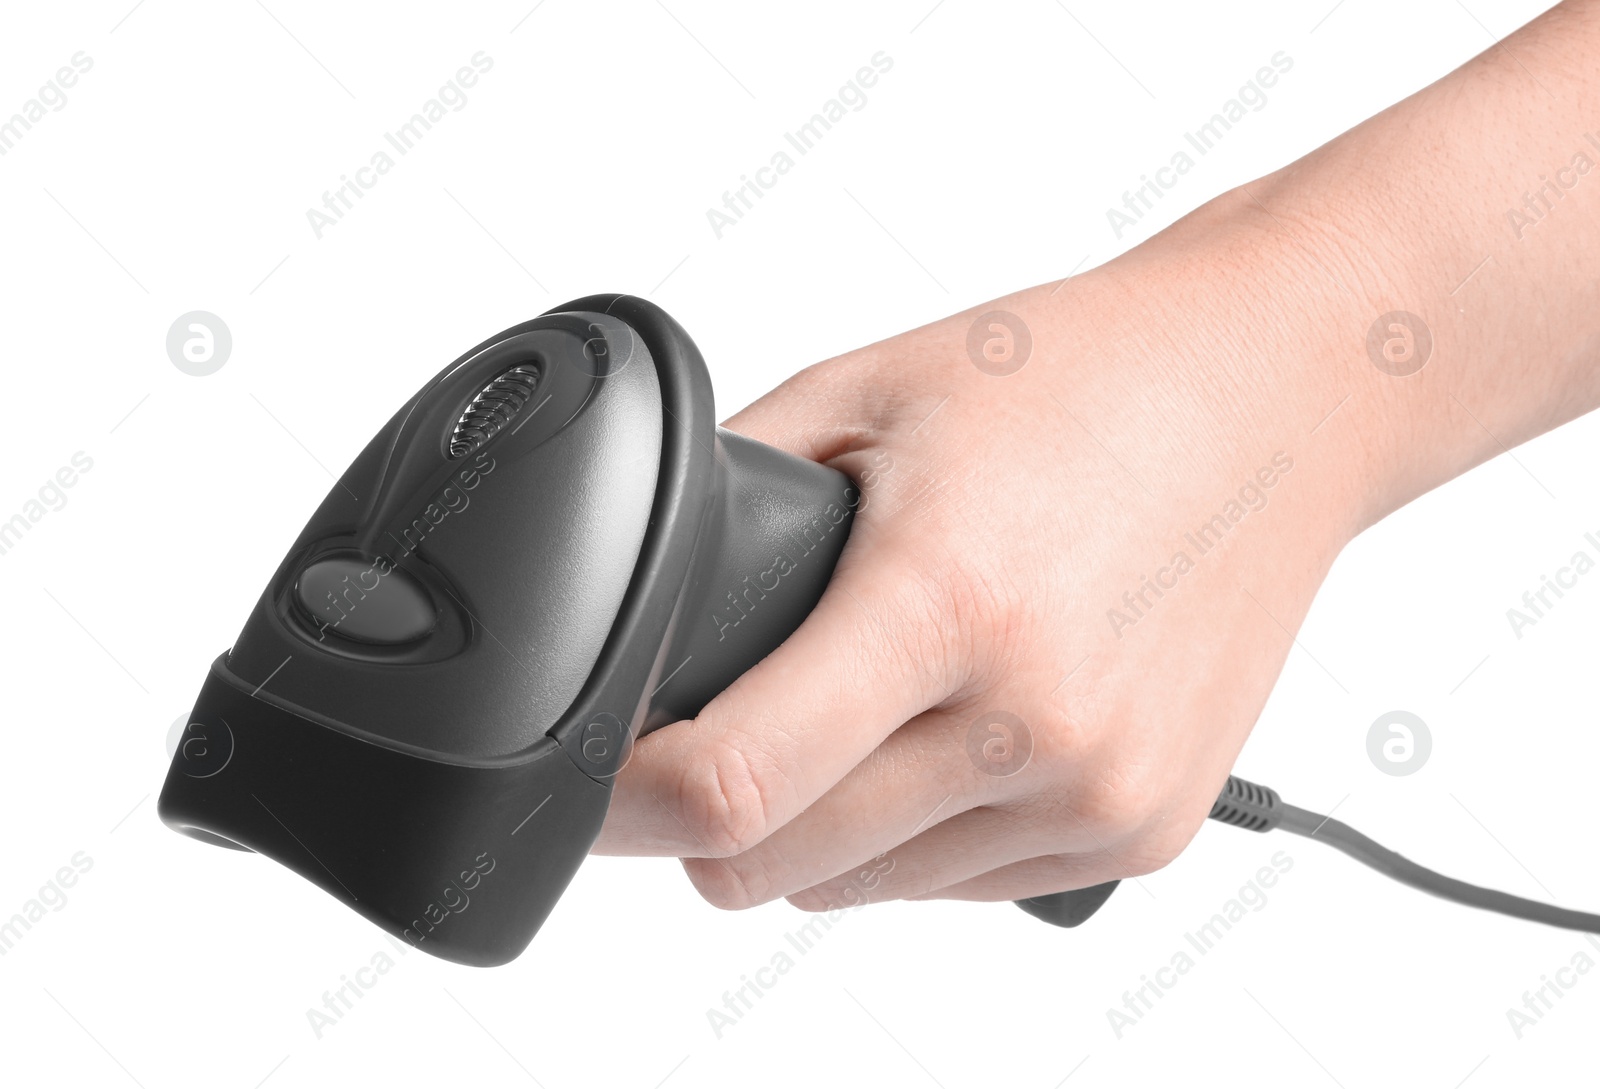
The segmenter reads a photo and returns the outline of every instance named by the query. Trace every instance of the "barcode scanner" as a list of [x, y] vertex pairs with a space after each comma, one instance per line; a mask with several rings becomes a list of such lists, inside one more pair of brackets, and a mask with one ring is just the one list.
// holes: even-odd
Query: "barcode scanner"
[[610, 295], [580, 299], [488, 339], [449, 365], [396, 413], [331, 489], [268, 583], [232, 648], [212, 663], [159, 798], [161, 819], [190, 836], [271, 856], [404, 940], [449, 960], [497, 965], [518, 956], [541, 926], [597, 837], [617, 774], [635, 736], [696, 714], [705, 703], [786, 639], [819, 599], [848, 536], [860, 492], [843, 474], [716, 427], [710, 375], [688, 334], [661, 309], [637, 297]]
[[[448, 960], [487, 967], [515, 959], [543, 924], [599, 834], [615, 777], [637, 736], [690, 716], [782, 642], [818, 602], [848, 536], [861, 493], [844, 474], [716, 427], [710, 376], [689, 335], [661, 309], [635, 296], [599, 295], [578, 300], [489, 338], [449, 365], [395, 413], [331, 489], [272, 576], [232, 647], [212, 663], [165, 779], [158, 810], [167, 825], [205, 842], [263, 853], [297, 872], [401, 939]], [[1117, 883], [1018, 902], [1030, 915], [1074, 927], [1100, 907]], [[1311, 835], [1333, 824], [1299, 810], [1266, 811], [1267, 791], [1249, 785], [1259, 813], [1220, 806], [1212, 816], [1259, 830], [1278, 825]]]

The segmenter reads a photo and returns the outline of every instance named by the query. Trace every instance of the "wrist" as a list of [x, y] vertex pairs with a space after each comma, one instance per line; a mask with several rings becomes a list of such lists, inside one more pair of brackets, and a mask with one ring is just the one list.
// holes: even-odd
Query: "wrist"
[[[1264, 213], [1248, 192], [1238, 190], [1218, 198], [1129, 253], [1070, 282], [1051, 297], [1081, 335], [1070, 356], [1080, 370], [1072, 395], [1104, 412], [1105, 433], [1122, 437], [1182, 474], [1182, 487], [1221, 495], [1274, 461], [1292, 460], [1295, 469], [1271, 500], [1298, 541], [1314, 541], [1329, 563], [1348, 540], [1379, 516], [1389, 454], [1365, 436], [1367, 406], [1352, 393], [1360, 374], [1352, 376], [1350, 328], [1366, 328], [1368, 303], [1340, 291], [1335, 279], [1353, 279], [1345, 259], [1302, 226]], [[1370, 371], [1358, 334], [1354, 352]], [[1055, 284], [1035, 290], [1048, 296]]]

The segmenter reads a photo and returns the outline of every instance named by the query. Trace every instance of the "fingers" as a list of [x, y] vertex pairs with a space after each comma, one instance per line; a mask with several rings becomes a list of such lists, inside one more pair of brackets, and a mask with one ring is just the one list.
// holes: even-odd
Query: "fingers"
[[[1011, 888], [1011, 880], [1033, 891], [997, 897], [1009, 899], [1144, 875], [1171, 861], [1165, 843], [1136, 835], [1109, 837], [1073, 816], [1064, 817], [1065, 807], [1057, 800], [1032, 800], [975, 808], [936, 825], [886, 853], [893, 866], [884, 868], [871, 900], [940, 898], [953, 888], [979, 889], [970, 883], [998, 873], [994, 889]], [[813, 912], [861, 902], [846, 874], [788, 897], [794, 905]], [[960, 896], [984, 900], [990, 896]]]
[[[1024, 807], [1002, 806], [990, 808], [975, 808], [936, 825], [886, 853], [892, 865], [880, 868], [878, 884], [869, 900], [876, 901], [916, 897], [962, 882], [1000, 867], [1059, 848], [1059, 836]], [[860, 896], [847, 873], [787, 897], [792, 904], [804, 910], [818, 911], [859, 904]]]
[[671, 725], [641, 739], [618, 782], [596, 852], [721, 858], [747, 852], [823, 796], [902, 724], [947, 699], [958, 684], [944, 596], [880, 548], [865, 560], [847, 554], [819, 605], [786, 642], [709, 703], [696, 719]]
[[1024, 899], [1094, 886], [1108, 881], [1131, 877], [1115, 859], [1103, 852], [1085, 854], [1057, 854], [1030, 858], [999, 867], [981, 875], [923, 894], [905, 898], [915, 900], [952, 899], [978, 901], [1004, 901]]
[[882, 745], [804, 812], [748, 851], [723, 859], [684, 859], [685, 870], [702, 896], [724, 910], [746, 908], [802, 890], [839, 875], [932, 827], [977, 805], [1000, 798], [1006, 781], [982, 773], [971, 761], [964, 746], [969, 716], [965, 711], [939, 710], [923, 714], [891, 734]]

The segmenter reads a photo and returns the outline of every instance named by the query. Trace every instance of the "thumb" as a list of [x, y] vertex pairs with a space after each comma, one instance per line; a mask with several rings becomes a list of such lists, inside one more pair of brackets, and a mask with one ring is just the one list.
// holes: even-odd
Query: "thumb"
[[723, 424], [725, 428], [808, 460], [825, 462], [861, 444], [871, 429], [866, 408], [867, 394], [858, 378], [850, 382], [849, 355], [806, 368], [728, 418]]

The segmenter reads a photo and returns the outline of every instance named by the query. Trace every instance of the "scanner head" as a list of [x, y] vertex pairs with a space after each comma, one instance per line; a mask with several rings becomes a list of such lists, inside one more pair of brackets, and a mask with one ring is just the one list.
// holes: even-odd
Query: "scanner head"
[[213, 661], [169, 769], [158, 808], [166, 824], [199, 840], [268, 854], [414, 946], [462, 964], [496, 965], [518, 956], [548, 916], [599, 833], [615, 777], [640, 734], [689, 716], [783, 641], [818, 601], [847, 538], [860, 491], [842, 474], [716, 427], [709, 374], [689, 335], [658, 307], [633, 296], [585, 297], [491, 337], [450, 364], [405, 403], [337, 481], [272, 576], [232, 648]]

